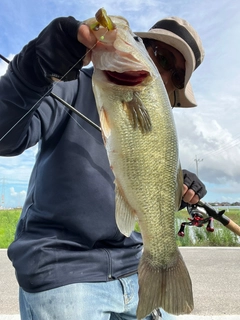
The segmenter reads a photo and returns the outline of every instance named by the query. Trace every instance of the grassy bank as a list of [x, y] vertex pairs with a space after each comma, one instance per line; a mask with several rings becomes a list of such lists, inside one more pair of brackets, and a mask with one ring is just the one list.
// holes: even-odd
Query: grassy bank
[[[214, 220], [214, 232], [209, 232], [205, 229], [207, 225], [202, 226], [202, 227], [188, 226], [185, 227], [185, 236], [180, 238], [177, 234], [180, 228], [182, 222], [188, 221], [189, 215], [186, 210], [181, 210], [176, 215], [175, 227], [176, 231], [176, 241], [179, 246], [240, 246], [240, 238], [221, 224], [219, 221]], [[229, 208], [228, 212], [225, 212], [225, 215], [235, 222], [236, 224], [240, 225], [240, 209], [233, 209]]]
[[[175, 222], [176, 238], [177, 244], [180, 246], [240, 246], [239, 237], [235, 235], [229, 230], [217, 221], [214, 221], [214, 225], [215, 231], [212, 233], [206, 231], [206, 225], [200, 228], [196, 227], [185, 227], [185, 235], [183, 238], [178, 236], [177, 234], [181, 224], [184, 221], [188, 221], [189, 216], [186, 210], [182, 210], [177, 213]], [[0, 210], [0, 248], [7, 248], [12, 241], [13, 241], [17, 222], [19, 218], [21, 210]], [[234, 209], [229, 208], [229, 212], [226, 212], [226, 215], [236, 223], [240, 226], [240, 210]]]
[[0, 210], [0, 248], [7, 248], [12, 241], [13, 241], [16, 227], [20, 214], [21, 210], [14, 209], [12, 210]]

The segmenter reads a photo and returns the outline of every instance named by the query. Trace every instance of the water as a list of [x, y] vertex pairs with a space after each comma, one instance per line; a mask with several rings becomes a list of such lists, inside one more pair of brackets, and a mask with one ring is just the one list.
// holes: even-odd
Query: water
[[227, 211], [225, 212], [230, 212], [228, 211], [232, 209], [236, 209], [240, 210], [240, 206], [215, 206], [213, 207], [217, 210], [223, 210], [223, 209]]

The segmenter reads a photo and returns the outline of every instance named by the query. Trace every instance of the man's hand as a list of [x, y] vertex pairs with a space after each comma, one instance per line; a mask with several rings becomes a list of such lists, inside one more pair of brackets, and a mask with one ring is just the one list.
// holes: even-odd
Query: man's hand
[[97, 40], [94, 34], [87, 25], [83, 23], [79, 26], [77, 36], [78, 41], [84, 45], [87, 49], [85, 56], [83, 60], [83, 66], [87, 65], [90, 63], [91, 59], [91, 50], [94, 46], [96, 44]]
[[90, 49], [96, 44], [97, 40], [94, 34], [87, 25], [83, 23], [79, 26], [77, 36], [78, 41], [83, 44], [88, 48]]
[[190, 172], [186, 170], [183, 170], [183, 178], [184, 182], [183, 187], [183, 201], [186, 203], [191, 204], [195, 204], [202, 198], [206, 195], [207, 191], [205, 187], [205, 186], [195, 174]]
[[90, 32], [89, 27], [87, 33], [85, 26], [82, 28], [82, 23], [71, 16], [67, 17], [62, 17], [54, 19], [39, 35], [36, 39], [36, 43], [35, 48], [39, 63], [44, 72], [46, 77], [51, 78], [56, 78], [65, 81], [70, 81], [76, 79], [78, 76], [79, 71], [83, 65], [83, 60], [87, 51], [86, 45], [88, 43], [90, 47], [93, 42], [90, 37]]
[[14, 59], [12, 63], [14, 71], [18, 76], [30, 85], [36, 87], [40, 87], [49, 86], [53, 80], [71, 81], [77, 79], [79, 72], [83, 65], [89, 64], [91, 57], [90, 50], [97, 41], [93, 33], [88, 26], [81, 22], [70, 16], [57, 18], [50, 23], [34, 40], [30, 41]]

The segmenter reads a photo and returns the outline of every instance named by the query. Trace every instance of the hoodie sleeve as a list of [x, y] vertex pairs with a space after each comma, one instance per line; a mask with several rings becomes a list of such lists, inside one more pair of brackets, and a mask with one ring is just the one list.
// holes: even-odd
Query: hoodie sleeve
[[[80, 22], [71, 17], [65, 18], [58, 18], [54, 20], [41, 32], [37, 38], [29, 42], [14, 58], [10, 63], [7, 72], [0, 80], [0, 156], [12, 156], [20, 154], [26, 149], [38, 143], [42, 137], [51, 126], [51, 132], [60, 120], [57, 116], [59, 112], [57, 104], [49, 95], [54, 87], [59, 85], [53, 84], [52, 77], [61, 79], [67, 81], [78, 79], [79, 71], [82, 66], [82, 59], [86, 52], [86, 47], [77, 41], [77, 32]], [[64, 91], [64, 83], [60, 83]], [[70, 94], [74, 94], [72, 89]]]

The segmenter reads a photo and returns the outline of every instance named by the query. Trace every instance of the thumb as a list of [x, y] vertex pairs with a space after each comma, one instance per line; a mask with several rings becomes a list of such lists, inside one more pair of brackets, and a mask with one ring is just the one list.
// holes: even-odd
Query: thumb
[[77, 37], [78, 41], [85, 45], [86, 47], [90, 49], [96, 44], [97, 40], [97, 39], [93, 33], [90, 29], [86, 24], [81, 24], [78, 29], [78, 32]]
[[184, 184], [183, 183], [182, 192], [182, 196], [184, 196], [188, 189], [188, 187]]

